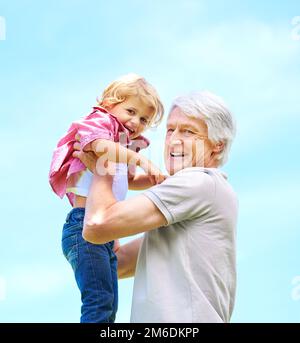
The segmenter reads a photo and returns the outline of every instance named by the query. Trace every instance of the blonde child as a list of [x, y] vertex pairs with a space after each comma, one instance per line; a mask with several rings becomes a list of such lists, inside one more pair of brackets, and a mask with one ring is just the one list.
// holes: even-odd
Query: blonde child
[[[78, 287], [81, 293], [82, 306], [81, 311], [81, 322], [87, 322], [110, 323], [114, 322], [118, 304], [117, 259], [114, 250], [114, 241], [101, 245], [92, 244], [82, 239], [82, 234], [85, 212], [85, 206], [92, 182], [93, 174], [85, 168], [79, 159], [73, 157], [74, 150], [73, 146], [79, 136], [81, 149], [85, 151], [91, 151], [99, 157], [105, 156], [109, 161], [116, 163], [112, 183], [113, 192], [118, 200], [125, 200], [127, 189], [146, 189], [154, 183], [161, 183], [165, 176], [149, 161], [138, 153], [140, 149], [146, 148], [150, 142], [140, 134], [149, 127], [157, 125], [161, 121], [163, 114], [163, 106], [155, 89], [143, 78], [134, 74], [124, 76], [113, 82], [105, 89], [97, 105], [90, 114], [77, 121], [72, 123], [68, 131], [58, 143], [53, 155], [49, 176], [49, 182], [54, 192], [60, 197], [67, 196], [73, 208], [67, 216], [62, 235], [62, 247], [64, 255], [72, 267]], [[135, 175], [128, 172], [128, 163], [143, 168], [146, 175]]]

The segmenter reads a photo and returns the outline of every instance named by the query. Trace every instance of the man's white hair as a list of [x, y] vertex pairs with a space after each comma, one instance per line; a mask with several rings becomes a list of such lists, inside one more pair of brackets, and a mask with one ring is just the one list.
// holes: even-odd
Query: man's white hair
[[227, 161], [231, 145], [235, 135], [236, 128], [234, 119], [231, 113], [221, 98], [208, 91], [203, 91], [201, 92], [195, 92], [177, 97], [172, 103], [170, 113], [176, 106], [189, 117], [198, 118], [202, 119], [206, 123], [208, 130], [208, 138], [213, 142], [224, 142], [224, 148], [218, 157], [220, 167]]

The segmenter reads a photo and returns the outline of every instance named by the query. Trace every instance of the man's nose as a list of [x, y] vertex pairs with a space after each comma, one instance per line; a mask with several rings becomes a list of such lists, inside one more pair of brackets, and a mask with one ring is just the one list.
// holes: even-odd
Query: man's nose
[[178, 130], [176, 128], [172, 133], [169, 139], [170, 144], [173, 145], [181, 144], [182, 142], [180, 138], [180, 134]]
[[171, 139], [169, 143], [170, 146], [181, 145], [182, 143], [183, 142], [179, 139]]

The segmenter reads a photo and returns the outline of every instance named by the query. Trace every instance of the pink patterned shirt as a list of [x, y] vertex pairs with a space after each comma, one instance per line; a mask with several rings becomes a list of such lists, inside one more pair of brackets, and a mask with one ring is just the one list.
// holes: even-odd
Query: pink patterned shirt
[[93, 112], [77, 121], [72, 123], [68, 131], [59, 141], [53, 155], [50, 168], [49, 177], [50, 184], [54, 192], [61, 198], [66, 194], [72, 206], [74, 202], [74, 194], [70, 193], [66, 193], [66, 189], [72, 184], [76, 184], [77, 178], [81, 171], [86, 170], [85, 165], [78, 159], [73, 157], [72, 154], [74, 152], [73, 145], [76, 141], [75, 136], [78, 132], [81, 138], [80, 143], [82, 149], [88, 144], [97, 139], [105, 139], [122, 143], [128, 148], [137, 152], [141, 149], [145, 148], [150, 144], [149, 140], [142, 136], [137, 137], [135, 140], [129, 140], [129, 132], [119, 120], [105, 109], [101, 107], [93, 107]]

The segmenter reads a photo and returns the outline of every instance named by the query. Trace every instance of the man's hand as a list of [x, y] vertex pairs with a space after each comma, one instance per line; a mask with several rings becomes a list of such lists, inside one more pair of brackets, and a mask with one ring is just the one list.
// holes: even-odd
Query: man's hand
[[117, 252], [120, 248], [120, 244], [119, 239], [115, 239], [114, 241], [114, 245], [113, 249], [114, 253], [118, 253]]
[[[83, 150], [85, 152], [94, 152], [92, 148], [92, 143], [87, 143], [89, 144], [86, 144]], [[79, 133], [78, 132], [75, 136], [75, 140], [80, 143], [80, 141], [81, 137]]]
[[76, 142], [77, 143], [74, 143], [73, 147], [75, 151], [73, 153], [73, 157], [77, 158], [94, 174], [96, 170], [97, 158], [97, 156], [92, 152], [85, 152], [82, 150], [81, 149], [80, 143]]

